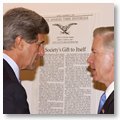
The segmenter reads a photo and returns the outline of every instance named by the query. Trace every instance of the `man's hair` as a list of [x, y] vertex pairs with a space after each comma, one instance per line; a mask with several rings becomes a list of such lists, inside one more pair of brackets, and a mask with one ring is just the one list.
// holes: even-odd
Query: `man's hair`
[[109, 48], [113, 48], [114, 50], [114, 27], [113, 26], [110, 26], [106, 27], [100, 27], [95, 29], [93, 33], [93, 37], [96, 37], [94, 36], [99, 35], [103, 37], [104, 41], [104, 43], [103, 43], [105, 47]]
[[3, 49], [10, 50], [12, 46], [13, 47], [16, 37], [20, 36], [25, 39], [27, 43], [31, 42], [36, 39], [37, 34], [48, 34], [49, 32], [49, 27], [45, 19], [41, 16], [35, 12], [31, 10], [26, 9], [21, 7], [17, 8], [15, 8], [8, 11], [4, 14], [3, 19]]

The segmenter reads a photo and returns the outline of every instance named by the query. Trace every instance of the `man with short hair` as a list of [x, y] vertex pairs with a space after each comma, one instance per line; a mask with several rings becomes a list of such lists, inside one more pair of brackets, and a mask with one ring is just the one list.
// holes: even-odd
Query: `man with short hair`
[[88, 58], [88, 60], [87, 60], [90, 66], [92, 75], [94, 81], [97, 81], [101, 83], [105, 84], [106, 88], [107, 88], [104, 94], [104, 99], [102, 95], [102, 99], [99, 106], [98, 114], [114, 114], [114, 28], [113, 26], [110, 26], [106, 27], [100, 27], [95, 29], [93, 33], [93, 37], [92, 52]]
[[28, 114], [30, 113], [29, 109], [29, 105], [28, 105], [26, 92], [22, 85], [21, 85], [19, 77], [19, 71], [25, 69], [33, 69], [35, 68], [35, 64], [37, 60], [39, 57], [44, 55], [44, 48], [43, 44], [45, 40], [45, 36], [49, 33], [49, 27], [45, 19], [34, 11], [20, 7], [18, 8], [14, 8], [6, 12], [3, 17], [3, 67], [3, 113], [6, 114]]

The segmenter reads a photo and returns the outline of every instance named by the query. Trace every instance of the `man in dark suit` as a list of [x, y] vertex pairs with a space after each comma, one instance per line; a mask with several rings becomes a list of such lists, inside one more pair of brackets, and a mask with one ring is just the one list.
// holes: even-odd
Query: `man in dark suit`
[[23, 8], [14, 8], [5, 13], [3, 17], [3, 59], [4, 57], [3, 64], [3, 113], [6, 114], [28, 114], [30, 113], [29, 109], [29, 105], [28, 105], [26, 92], [22, 85], [21, 86], [21, 82], [19, 78], [19, 71], [23, 69], [34, 69], [36, 61], [39, 57], [44, 55], [44, 48], [43, 44], [45, 40], [46, 36], [49, 32], [49, 27], [45, 19], [35, 12], [34, 11]]
[[107, 27], [100, 27], [95, 29], [93, 33], [93, 37], [92, 52], [87, 60], [90, 66], [92, 75], [94, 81], [97, 81], [102, 83], [105, 84], [106, 88], [107, 88], [101, 98], [98, 111], [98, 114], [114, 114], [114, 28], [113, 26], [109, 26]]
[[24, 113], [28, 114], [29, 112], [29, 106], [28, 106], [26, 93], [24, 89], [20, 83], [19, 82], [13, 70], [8, 63], [4, 60], [3, 63], [4, 68], [3, 69], [3, 80], [4, 78], [3, 85], [3, 98], [4, 96], [3, 101], [3, 112], [5, 113], [14, 114], [21, 113], [22, 115], [22, 113], [26, 114]]

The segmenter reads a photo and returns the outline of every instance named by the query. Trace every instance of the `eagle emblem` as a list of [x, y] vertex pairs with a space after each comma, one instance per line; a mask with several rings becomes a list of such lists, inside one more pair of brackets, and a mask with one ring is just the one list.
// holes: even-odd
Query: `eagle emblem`
[[53, 26], [57, 26], [58, 27], [62, 30], [61, 33], [64, 34], [70, 34], [67, 32], [69, 28], [73, 25], [77, 25], [77, 23], [71, 23], [69, 24], [64, 26], [59, 24], [53, 24]]

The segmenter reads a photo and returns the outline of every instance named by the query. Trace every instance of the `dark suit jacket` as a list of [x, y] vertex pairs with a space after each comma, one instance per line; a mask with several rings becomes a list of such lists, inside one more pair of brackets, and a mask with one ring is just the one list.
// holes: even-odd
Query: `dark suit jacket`
[[29, 107], [27, 101], [27, 97], [26, 92], [24, 88], [22, 86], [18, 81], [17, 77], [16, 77], [14, 72], [13, 70], [8, 63], [4, 60], [3, 61], [3, 114], [27, 114], [31, 113], [29, 111]]
[[102, 109], [100, 113], [98, 114], [114, 114], [114, 91], [113, 91], [106, 101], [105, 104], [104, 104]]

